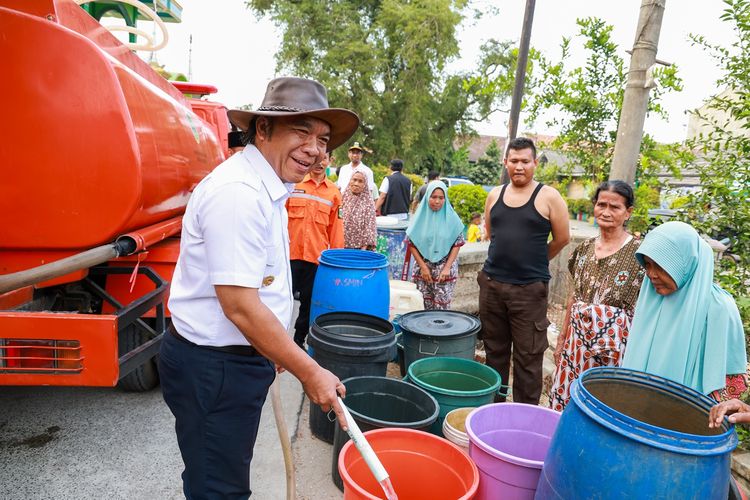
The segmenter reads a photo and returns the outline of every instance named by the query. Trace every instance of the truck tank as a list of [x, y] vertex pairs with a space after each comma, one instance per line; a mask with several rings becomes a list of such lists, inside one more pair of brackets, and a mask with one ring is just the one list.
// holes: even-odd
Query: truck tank
[[[0, 161], [5, 179], [0, 184], [0, 252], [11, 250], [0, 258], [0, 272], [5, 273], [28, 267], [28, 250], [79, 250], [109, 242], [121, 234], [182, 214], [192, 188], [224, 158], [221, 143], [209, 126], [194, 113], [181, 93], [144, 64], [75, 3], [68, 1], [5, 1], [0, 1], [0, 51], [3, 55], [4, 78], [0, 79], [0, 95], [4, 96], [4, 119], [0, 121]], [[14, 262], [13, 255], [22, 248], [27, 256]], [[15, 10], [14, 3], [24, 11]]]
[[[181, 91], [158, 74], [72, 0], [0, 0], [0, 107], [0, 167], [4, 176], [0, 186], [0, 385], [117, 386], [130, 390], [147, 391], [159, 383], [155, 358], [170, 321], [166, 306], [169, 284], [179, 252], [180, 220], [193, 187], [224, 158], [228, 123], [224, 106], [206, 100], [186, 99]], [[214, 87], [187, 85], [186, 90], [207, 93]]]

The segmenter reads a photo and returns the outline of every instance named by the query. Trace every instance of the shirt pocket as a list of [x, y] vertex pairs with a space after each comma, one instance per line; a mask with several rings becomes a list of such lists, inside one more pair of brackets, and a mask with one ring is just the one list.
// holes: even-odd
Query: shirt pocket
[[280, 257], [283, 252], [281, 248], [273, 244], [266, 246], [266, 272], [273, 268], [279, 263]]
[[317, 208], [314, 215], [316, 223], [324, 226], [328, 225], [330, 218], [330, 214], [332, 207], [327, 206], [319, 202]]
[[290, 198], [288, 202], [288, 217], [291, 219], [301, 219], [305, 217], [306, 201], [302, 199], [296, 198]]

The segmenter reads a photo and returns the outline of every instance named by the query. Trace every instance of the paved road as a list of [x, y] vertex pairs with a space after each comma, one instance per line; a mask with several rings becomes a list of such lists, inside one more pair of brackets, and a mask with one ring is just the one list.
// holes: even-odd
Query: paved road
[[[183, 468], [173, 428], [174, 420], [158, 389], [145, 393], [128, 393], [113, 388], [23, 387], [0, 387], [0, 500], [50, 499], [165, 500], [183, 498], [180, 475]], [[303, 405], [303, 394], [300, 383], [287, 372], [278, 377], [285, 420], [292, 439], [295, 458], [297, 496], [299, 500], [320, 500], [341, 498], [341, 494], [330, 480], [331, 446], [311, 437], [307, 418], [309, 405]], [[285, 467], [269, 396], [264, 407], [251, 472], [252, 499], [285, 500]]]
[[[182, 466], [173, 429], [174, 421], [158, 390], [140, 394], [128, 393], [113, 389], [34, 387], [0, 387], [0, 499], [182, 499], [180, 474]], [[269, 400], [265, 407], [251, 475], [255, 499], [283, 499], [285, 494], [283, 460]], [[288, 374], [283, 374], [281, 388], [287, 425], [294, 436], [302, 401], [300, 384]]]

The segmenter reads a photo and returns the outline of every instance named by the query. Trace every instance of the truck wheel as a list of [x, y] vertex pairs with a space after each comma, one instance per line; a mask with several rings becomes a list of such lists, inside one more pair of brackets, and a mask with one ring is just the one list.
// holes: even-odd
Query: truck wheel
[[[123, 390], [133, 392], [143, 392], [151, 390], [159, 384], [159, 378], [156, 359], [156, 355], [117, 382], [117, 387]], [[134, 325], [131, 325], [118, 340], [119, 354], [120, 356], [146, 342], [149, 338], [145, 332]]]

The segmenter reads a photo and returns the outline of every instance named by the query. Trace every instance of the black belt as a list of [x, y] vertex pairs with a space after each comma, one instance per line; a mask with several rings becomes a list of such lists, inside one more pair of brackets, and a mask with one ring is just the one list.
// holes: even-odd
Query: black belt
[[190, 341], [179, 334], [173, 324], [170, 324], [169, 331], [175, 338], [186, 344], [200, 348], [236, 355], [249, 356], [262, 356], [255, 347], [248, 345], [213, 346], [200, 345]]

